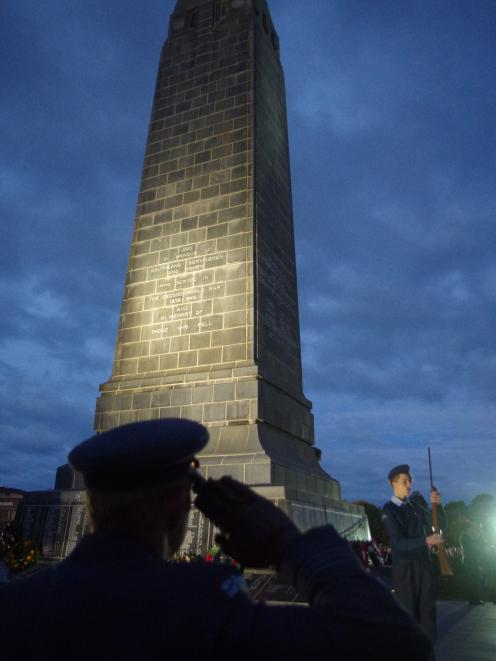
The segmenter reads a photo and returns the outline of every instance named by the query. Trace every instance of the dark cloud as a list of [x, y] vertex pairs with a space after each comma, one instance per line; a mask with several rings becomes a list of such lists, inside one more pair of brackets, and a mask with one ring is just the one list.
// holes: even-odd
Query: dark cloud
[[[494, 249], [496, 106], [494, 33], [496, 9], [489, 1], [399, 3], [394, 0], [365, 3], [355, 0], [313, 0], [306, 3], [271, 0], [271, 8], [280, 35], [287, 82], [306, 394], [314, 401], [318, 445], [324, 449], [323, 463], [342, 483], [345, 497], [383, 501], [387, 495], [384, 473], [395, 463], [410, 461], [425, 491], [425, 446], [434, 447], [440, 485], [450, 498], [470, 498], [481, 490], [496, 493], [493, 404], [496, 375], [494, 344], [496, 275]], [[30, 488], [51, 486], [54, 469], [74, 441], [90, 433], [97, 387], [109, 374], [158, 57], [174, 1], [151, 0], [143, 11], [133, 0], [25, 2], [2, 4], [2, 79], [0, 180], [2, 228], [0, 264], [3, 315], [0, 327], [2, 409], [0, 482]]]

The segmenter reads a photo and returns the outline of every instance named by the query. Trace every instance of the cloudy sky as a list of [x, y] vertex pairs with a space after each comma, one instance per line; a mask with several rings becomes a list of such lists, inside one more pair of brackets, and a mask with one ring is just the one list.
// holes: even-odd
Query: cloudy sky
[[[496, 249], [496, 167], [496, 3], [489, 0], [271, 0], [273, 18], [280, 35], [287, 86], [295, 212], [305, 390], [314, 403], [317, 438], [325, 468], [341, 481], [345, 498], [383, 502], [389, 493], [384, 476], [393, 464], [410, 462], [421, 490], [427, 490], [427, 445], [432, 447], [437, 485], [447, 500], [471, 498], [482, 491], [496, 495], [496, 352]], [[52, 487], [54, 470], [74, 443], [91, 434], [97, 386], [109, 377], [157, 63], [174, 0], [47, 0], [5, 0], [1, 3], [0, 202], [0, 300], [0, 484], [32, 489]]]

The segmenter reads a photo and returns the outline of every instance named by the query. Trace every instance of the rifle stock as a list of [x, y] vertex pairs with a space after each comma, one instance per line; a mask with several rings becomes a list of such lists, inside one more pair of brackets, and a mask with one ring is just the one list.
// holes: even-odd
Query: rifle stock
[[[454, 575], [444, 544], [439, 544], [437, 547], [438, 551], [437, 550], [439, 561], [441, 576], [452, 576]], [[441, 533], [439, 525], [439, 505], [436, 503], [432, 503], [432, 525], [433, 533]], [[433, 484], [431, 456], [430, 448], [428, 448], [430, 483], [431, 491], [436, 490]]]

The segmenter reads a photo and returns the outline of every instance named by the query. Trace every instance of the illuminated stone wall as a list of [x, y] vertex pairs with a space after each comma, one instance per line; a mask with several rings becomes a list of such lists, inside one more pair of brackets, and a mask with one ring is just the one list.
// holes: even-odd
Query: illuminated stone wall
[[303, 395], [293, 222], [284, 82], [279, 56], [279, 41], [265, 1], [239, 0], [182, 0], [172, 16], [159, 67], [112, 374], [97, 402], [95, 428], [100, 431], [133, 421], [164, 417], [188, 417], [208, 425], [211, 440], [201, 459], [204, 472], [211, 477], [229, 473], [249, 484], [284, 485], [296, 499], [340, 499], [339, 485], [321, 469], [314, 449], [312, 405]]

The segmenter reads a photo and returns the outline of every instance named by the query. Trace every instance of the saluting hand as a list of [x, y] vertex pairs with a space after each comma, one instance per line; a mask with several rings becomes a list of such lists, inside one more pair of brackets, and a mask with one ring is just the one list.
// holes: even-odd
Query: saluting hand
[[198, 494], [194, 504], [223, 531], [215, 539], [221, 546], [225, 553], [239, 561], [244, 566], [261, 568], [271, 566], [279, 566], [287, 546], [302, 534], [283, 511], [245, 485], [229, 477], [225, 476], [218, 480], [209, 479], [200, 483], [195, 487]]

